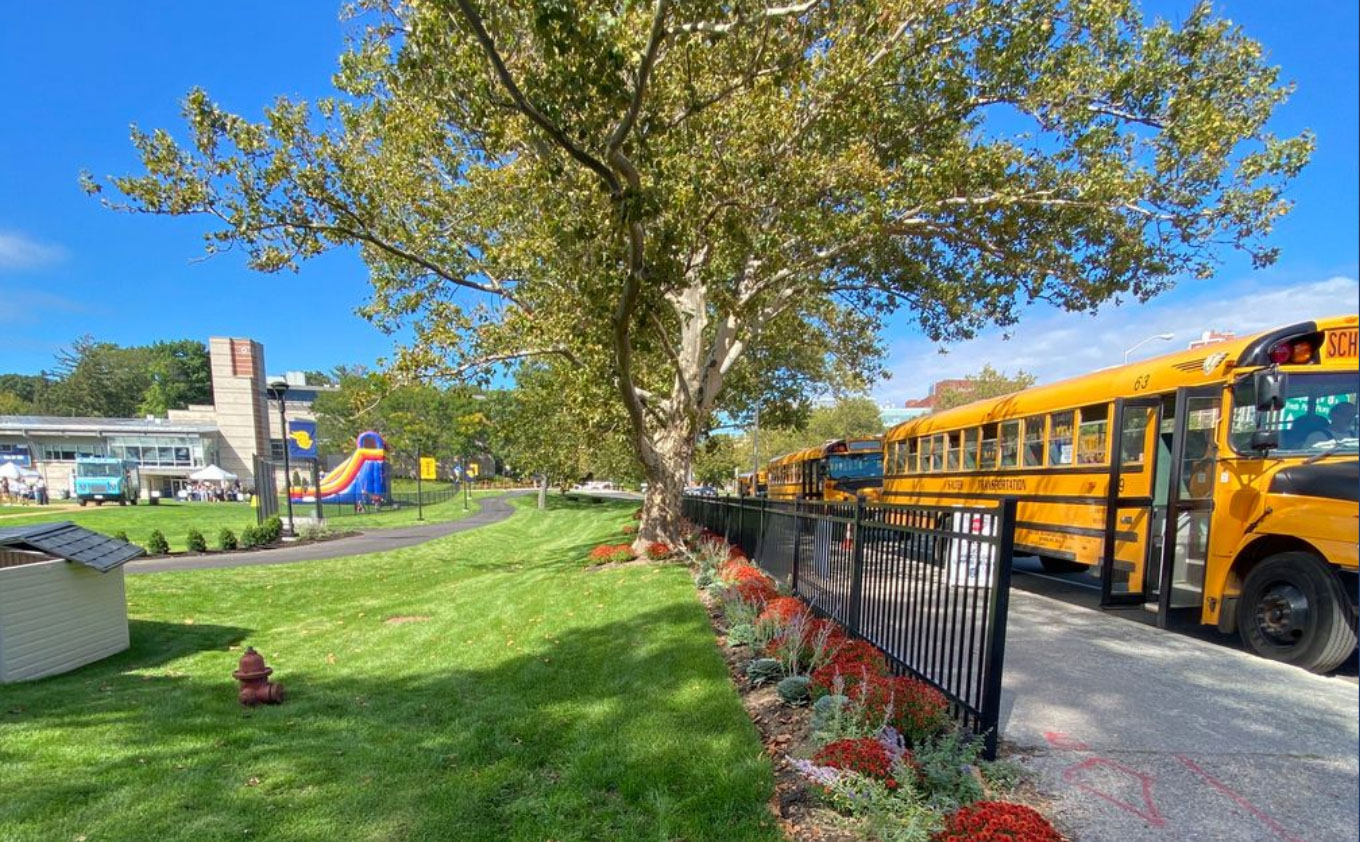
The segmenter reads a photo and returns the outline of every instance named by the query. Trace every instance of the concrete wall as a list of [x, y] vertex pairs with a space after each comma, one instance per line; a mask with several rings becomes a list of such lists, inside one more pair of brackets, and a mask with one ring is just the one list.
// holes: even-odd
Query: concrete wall
[[0, 551], [0, 683], [28, 680], [63, 673], [127, 649], [130, 644], [122, 568], [103, 574], [82, 565], [22, 552]]
[[209, 343], [216, 422], [218, 426], [219, 465], [253, 485], [253, 457], [257, 454], [268, 455], [268, 419], [265, 394], [264, 352], [261, 344], [250, 340], [211, 336]]

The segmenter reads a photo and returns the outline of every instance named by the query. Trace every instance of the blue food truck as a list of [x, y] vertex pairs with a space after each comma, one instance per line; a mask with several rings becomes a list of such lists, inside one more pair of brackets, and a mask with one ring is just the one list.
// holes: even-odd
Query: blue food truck
[[100, 507], [106, 502], [116, 502], [120, 505], [137, 504], [140, 493], [140, 474], [138, 464], [134, 461], [105, 457], [77, 457], [72, 478], [72, 495], [83, 507], [91, 502]]

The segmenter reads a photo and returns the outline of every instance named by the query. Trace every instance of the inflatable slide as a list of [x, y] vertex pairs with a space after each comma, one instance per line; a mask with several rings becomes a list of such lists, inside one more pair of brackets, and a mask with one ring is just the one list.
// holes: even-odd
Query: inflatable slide
[[[320, 498], [322, 503], [358, 503], [371, 504], [378, 500], [387, 501], [390, 497], [390, 484], [383, 438], [376, 432], [368, 431], [359, 435], [356, 441], [356, 450], [338, 466], [324, 475], [320, 481]], [[316, 497], [312, 489], [290, 488], [290, 496], [295, 503], [306, 503], [315, 502]]]

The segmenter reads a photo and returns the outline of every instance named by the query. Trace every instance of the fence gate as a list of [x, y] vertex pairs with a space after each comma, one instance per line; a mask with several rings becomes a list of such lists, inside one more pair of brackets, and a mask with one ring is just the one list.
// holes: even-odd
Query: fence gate
[[984, 738], [984, 756], [993, 760], [996, 754], [1016, 508], [1015, 499], [1002, 500], [995, 508], [975, 508], [729, 498], [686, 497], [684, 515], [698, 525], [724, 536], [770, 575], [822, 615], [836, 620], [849, 632], [881, 649], [896, 672], [925, 680], [945, 694], [958, 721]]
[[257, 456], [254, 460], [255, 493], [257, 524], [262, 524], [270, 517], [278, 514], [280, 502], [276, 482], [275, 473], [276, 465], [270, 460]]

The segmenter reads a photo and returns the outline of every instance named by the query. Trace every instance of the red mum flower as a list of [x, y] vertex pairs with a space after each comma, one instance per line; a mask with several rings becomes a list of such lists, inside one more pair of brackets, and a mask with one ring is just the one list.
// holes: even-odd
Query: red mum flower
[[821, 696], [834, 691], [836, 678], [840, 677], [844, 692], [848, 693], [859, 683], [863, 681], [866, 674], [871, 677], [890, 675], [888, 665], [884, 656], [877, 648], [862, 640], [857, 639], [846, 642], [839, 647], [832, 659], [811, 673], [813, 694]]
[[589, 554], [589, 558], [592, 562], [601, 563], [627, 561], [633, 558], [632, 546], [628, 544], [606, 545], [594, 547]]
[[933, 842], [974, 842], [978, 840], [993, 840], [997, 842], [1064, 842], [1064, 838], [1045, 817], [1027, 806], [996, 801], [980, 801], [957, 810], [946, 818], [944, 828], [931, 837]]
[[800, 600], [794, 597], [778, 597], [769, 601], [757, 620], [761, 622], [770, 622], [781, 626], [789, 624], [797, 617], [802, 616], [806, 617], [810, 616], [810, 611]]
[[646, 554], [649, 559], [658, 560], [667, 558], [672, 554], [672, 550], [670, 546], [662, 542], [651, 542], [646, 549]]
[[827, 744], [815, 753], [812, 760], [816, 765], [855, 772], [884, 782], [890, 789], [897, 789], [898, 783], [892, 775], [893, 762], [886, 749], [878, 740], [872, 738], [841, 739]]

